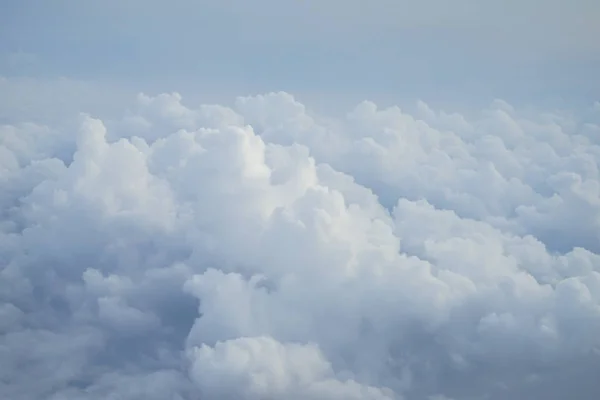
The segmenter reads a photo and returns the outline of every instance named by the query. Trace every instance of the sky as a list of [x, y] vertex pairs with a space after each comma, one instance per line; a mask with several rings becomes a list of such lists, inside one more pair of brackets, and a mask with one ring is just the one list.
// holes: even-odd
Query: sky
[[600, 135], [600, 24], [600, 5], [595, 1], [480, 1], [304, 0], [142, 1], [0, 0], [0, 398], [15, 400], [163, 400], [463, 400], [596, 399], [600, 389]]
[[219, 94], [228, 100], [235, 96], [282, 90], [292, 92], [316, 104], [347, 100], [343, 110], [366, 98], [391, 104], [418, 98], [455, 105], [458, 96], [466, 105], [483, 104], [496, 98], [523, 103], [591, 102], [600, 88], [595, 72], [600, 62], [600, 29], [597, 23], [600, 7], [595, 0], [551, 1], [529, 0], [487, 1], [461, 0], [450, 2], [439, 0], [416, 1], [400, 0], [303, 0], [212, 1], [200, 0], [105, 0], [100, 2], [73, 0], [36, 1], [32, 0], [3, 0], [0, 21], [0, 73], [6, 76], [32, 76], [47, 80], [63, 77], [104, 85], [126, 86], [135, 92], [143, 89], [150, 92], [177, 91], [202, 101], [211, 101]]

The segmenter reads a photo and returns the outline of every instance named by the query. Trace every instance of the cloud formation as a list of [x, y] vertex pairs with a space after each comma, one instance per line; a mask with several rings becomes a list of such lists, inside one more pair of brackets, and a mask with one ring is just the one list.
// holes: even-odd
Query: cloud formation
[[570, 114], [520, 112], [501, 100], [474, 116], [436, 111], [421, 101], [412, 115], [396, 107], [383, 109], [364, 101], [341, 119], [314, 115], [286, 92], [238, 98], [233, 106], [205, 105], [190, 109], [177, 93], [138, 97], [136, 106], [117, 119], [104, 121], [82, 114], [77, 124], [43, 126], [25, 121], [0, 127], [0, 397], [14, 399], [315, 399], [566, 399], [595, 399], [600, 389], [596, 376], [600, 366], [600, 118], [594, 109], [581, 120]]

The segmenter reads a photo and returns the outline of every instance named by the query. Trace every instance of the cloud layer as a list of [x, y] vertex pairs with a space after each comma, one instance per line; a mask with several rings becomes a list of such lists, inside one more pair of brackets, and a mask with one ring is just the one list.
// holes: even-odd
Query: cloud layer
[[502, 100], [471, 116], [432, 110], [420, 101], [413, 116], [396, 107], [383, 109], [364, 101], [341, 119], [315, 115], [285, 92], [259, 96], [238, 98], [232, 108], [218, 105], [186, 106], [178, 94], [140, 95], [135, 106], [118, 119], [102, 121], [83, 114], [76, 124], [42, 126], [26, 122], [0, 126], [0, 397], [14, 399], [315, 399], [530, 399], [597, 398], [600, 363], [600, 131], [597, 110], [578, 118], [568, 113], [516, 111]]

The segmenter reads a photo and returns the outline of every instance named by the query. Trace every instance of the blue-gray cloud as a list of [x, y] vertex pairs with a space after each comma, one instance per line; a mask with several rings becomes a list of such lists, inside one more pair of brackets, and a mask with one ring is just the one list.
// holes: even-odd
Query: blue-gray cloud
[[599, 8], [597, 1], [428, 1], [356, 0], [256, 1], [128, 0], [35, 2], [26, 0], [0, 4], [0, 398], [19, 400], [121, 399], [466, 400], [597, 398], [600, 363], [600, 112], [598, 100]]
[[14, 399], [302, 399], [561, 399], [569, 396], [593, 400], [600, 389], [594, 373], [600, 366], [600, 287], [599, 116], [592, 106], [583, 119], [568, 113], [520, 111], [500, 100], [473, 116], [437, 111], [420, 101], [414, 114], [364, 101], [342, 118], [327, 118], [311, 112], [286, 92], [238, 98], [232, 106], [187, 106], [178, 94], [141, 95], [120, 117], [103, 120], [81, 114], [76, 125], [70, 122], [46, 126], [24, 120], [0, 127], [0, 266], [0, 397]]

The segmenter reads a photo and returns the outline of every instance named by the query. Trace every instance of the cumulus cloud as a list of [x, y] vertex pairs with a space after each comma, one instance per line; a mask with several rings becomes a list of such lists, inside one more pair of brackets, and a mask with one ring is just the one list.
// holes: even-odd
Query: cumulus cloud
[[74, 123], [46, 127], [26, 121], [0, 127], [0, 395], [12, 399], [336, 399], [559, 399], [566, 398], [595, 399], [600, 389], [596, 376], [600, 368], [600, 148], [597, 116], [590, 114], [582, 120], [569, 113], [520, 111], [500, 100], [473, 116], [434, 110], [421, 101], [412, 115], [396, 107], [384, 109], [365, 101], [340, 119], [317, 116], [286, 92], [238, 98], [232, 107], [218, 105], [186, 106], [178, 93], [153, 96], [139, 94], [136, 104], [119, 118], [104, 121], [82, 113]]

